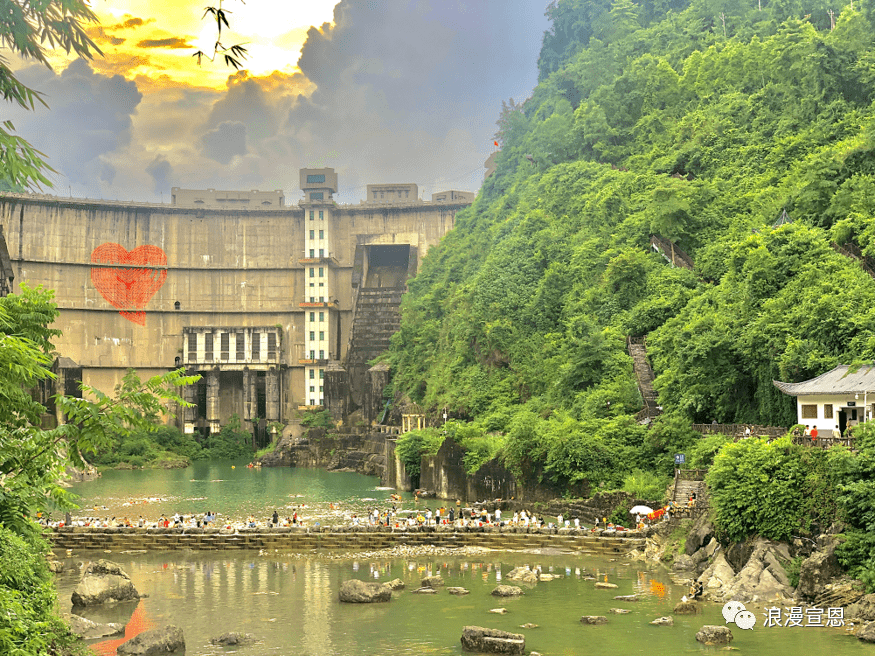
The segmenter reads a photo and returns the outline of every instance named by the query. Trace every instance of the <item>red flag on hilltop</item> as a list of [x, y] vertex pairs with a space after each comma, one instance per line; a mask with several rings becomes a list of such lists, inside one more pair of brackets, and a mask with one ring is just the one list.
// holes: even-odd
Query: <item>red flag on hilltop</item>
[[499, 143], [496, 141], [494, 141], [494, 144], [495, 146], [499, 146]]

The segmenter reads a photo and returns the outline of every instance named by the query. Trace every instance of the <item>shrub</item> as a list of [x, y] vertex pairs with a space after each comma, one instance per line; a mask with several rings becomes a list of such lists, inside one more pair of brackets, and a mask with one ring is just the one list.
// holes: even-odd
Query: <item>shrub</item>
[[622, 489], [636, 498], [650, 501], [663, 502], [670, 479], [659, 475], [654, 472], [645, 471], [637, 469], [625, 477]]
[[234, 414], [230, 419], [228, 424], [222, 428], [218, 434], [209, 436], [206, 444], [210, 458], [231, 459], [247, 457], [251, 457], [255, 451], [252, 446], [252, 434], [242, 430], [238, 415]]
[[301, 420], [301, 425], [309, 427], [317, 427], [329, 429], [334, 427], [334, 423], [331, 414], [328, 410], [323, 410], [319, 411], [315, 410], [308, 410], [303, 413]]
[[0, 563], [5, 564], [0, 569], [0, 653], [45, 656], [51, 654], [68, 653], [74, 642], [65, 625], [55, 613], [57, 602], [55, 591], [46, 560], [48, 545], [35, 534], [27, 538], [15, 534], [7, 528], [0, 526]]

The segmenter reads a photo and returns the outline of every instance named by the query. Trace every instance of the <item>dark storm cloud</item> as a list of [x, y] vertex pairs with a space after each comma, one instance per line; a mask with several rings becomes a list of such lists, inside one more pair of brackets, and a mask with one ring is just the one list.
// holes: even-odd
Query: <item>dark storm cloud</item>
[[170, 38], [156, 39], [148, 39], [142, 40], [137, 43], [137, 47], [148, 48], [190, 48], [190, 46], [185, 38], [177, 37], [168, 37]]
[[230, 161], [234, 156], [245, 155], [247, 151], [246, 142], [246, 126], [238, 121], [226, 121], [219, 124], [216, 129], [208, 131], [201, 139], [201, 151], [205, 156], [224, 164]]
[[[172, 73], [151, 80], [142, 103], [136, 83], [93, 73], [84, 62], [76, 62], [60, 75], [40, 69], [27, 80], [46, 93], [51, 110], [13, 115], [20, 133], [49, 155], [51, 164], [69, 179], [74, 194], [155, 201], [172, 186], [235, 189], [284, 189], [292, 203], [299, 198], [298, 168], [333, 166], [340, 176], [339, 201], [356, 203], [364, 198], [366, 183], [415, 182], [426, 201], [433, 192], [451, 188], [476, 191], [482, 181], [484, 160], [489, 156], [502, 100], [526, 98], [537, 82], [536, 62], [547, 20], [544, 16], [545, 0], [394, 0], [390, 2], [344, 0], [335, 7], [334, 23], [310, 29], [299, 62], [302, 73], [277, 72], [260, 78], [243, 71], [229, 74], [226, 91], [200, 90], [173, 84]], [[123, 73], [146, 62], [111, 58], [102, 68]], [[130, 17], [116, 27], [137, 28], [137, 19]], [[131, 141], [131, 116], [135, 114], [134, 137]], [[69, 182], [59, 177], [59, 188]]]
[[109, 77], [94, 73], [84, 60], [76, 60], [59, 75], [43, 67], [34, 66], [21, 71], [19, 75], [22, 80], [42, 93], [49, 107], [27, 112], [10, 107], [19, 134], [48, 156], [51, 164], [65, 179], [57, 179], [60, 186], [75, 183], [89, 184], [98, 176], [104, 165], [103, 156], [131, 143], [132, 117], [142, 97], [135, 84], [117, 75]]
[[152, 179], [154, 183], [154, 192], [159, 193], [168, 189], [171, 185], [172, 166], [164, 155], [157, 155], [146, 167], [146, 171]]

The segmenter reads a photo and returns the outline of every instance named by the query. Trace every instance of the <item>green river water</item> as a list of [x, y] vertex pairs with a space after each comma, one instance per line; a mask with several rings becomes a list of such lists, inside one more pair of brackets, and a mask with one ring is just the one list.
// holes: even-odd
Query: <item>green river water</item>
[[[392, 559], [365, 557], [336, 560], [278, 553], [184, 551], [143, 553], [75, 553], [72, 563], [104, 556], [122, 565], [146, 599], [84, 613], [97, 621], [127, 621], [127, 638], [146, 628], [171, 623], [184, 629], [188, 656], [238, 653], [242, 655], [328, 655], [463, 654], [459, 640], [464, 625], [481, 625], [525, 634], [526, 649], [548, 654], [715, 654], [724, 652], [695, 642], [695, 632], [704, 624], [725, 624], [719, 605], [706, 603], [702, 616], [675, 616], [674, 627], [651, 626], [648, 622], [671, 611], [687, 590], [672, 583], [667, 571], [616, 558], [555, 553], [491, 552], [467, 556], [413, 556]], [[187, 470], [108, 472], [98, 481], [75, 486], [85, 503], [111, 509], [92, 514], [132, 515], [213, 509], [235, 515], [252, 513], [264, 516], [278, 504], [307, 506], [314, 521], [331, 519], [330, 502], [363, 509], [388, 496], [376, 479], [352, 474], [293, 469], [231, 470], [229, 463], [201, 463]], [[823, 655], [875, 654], [875, 647], [847, 636], [842, 628], [764, 627], [764, 608], [748, 606], [759, 618], [754, 630], [743, 631], [731, 624], [734, 646], [743, 654]], [[379, 581], [401, 578], [408, 586], [385, 604], [340, 604], [337, 594], [340, 583], [349, 578]], [[525, 595], [516, 599], [495, 599], [490, 592], [515, 565], [540, 566], [562, 578], [525, 587]], [[412, 594], [422, 577], [439, 572], [449, 584], [469, 588], [468, 596]], [[257, 640], [251, 645], [232, 648], [211, 647], [208, 639], [228, 631], [248, 632]], [[58, 575], [57, 584], [62, 612], [70, 609], [70, 594], [79, 578], [76, 570]], [[92, 648], [97, 654], [113, 654], [122, 638], [95, 642]], [[122, 505], [146, 498], [165, 499], [145, 505], [147, 512], [123, 513], [132, 507]], [[606, 615], [609, 623], [599, 626], [581, 625], [580, 615]], [[618, 584], [617, 590], [595, 589], [593, 578]], [[640, 594], [638, 603], [616, 601], [614, 595]], [[610, 615], [609, 608], [628, 608], [630, 614]], [[507, 615], [490, 614], [489, 609], [507, 607]], [[536, 623], [538, 628], [522, 629], [524, 623]]]

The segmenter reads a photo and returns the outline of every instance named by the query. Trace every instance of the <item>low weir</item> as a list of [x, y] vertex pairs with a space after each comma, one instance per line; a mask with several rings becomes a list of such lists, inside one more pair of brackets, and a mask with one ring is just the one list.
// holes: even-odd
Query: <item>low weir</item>
[[620, 534], [610, 531], [593, 532], [575, 529], [543, 529], [515, 527], [473, 527], [461, 529], [453, 527], [414, 527], [394, 529], [382, 527], [327, 527], [262, 528], [233, 530], [214, 528], [169, 528], [165, 529], [76, 527], [54, 529], [45, 535], [56, 549], [88, 550], [204, 550], [259, 549], [314, 553], [326, 551], [370, 551], [401, 546], [478, 547], [506, 551], [543, 549], [594, 554], [623, 554], [634, 549], [643, 549], [646, 540], [638, 531], [628, 531]]

